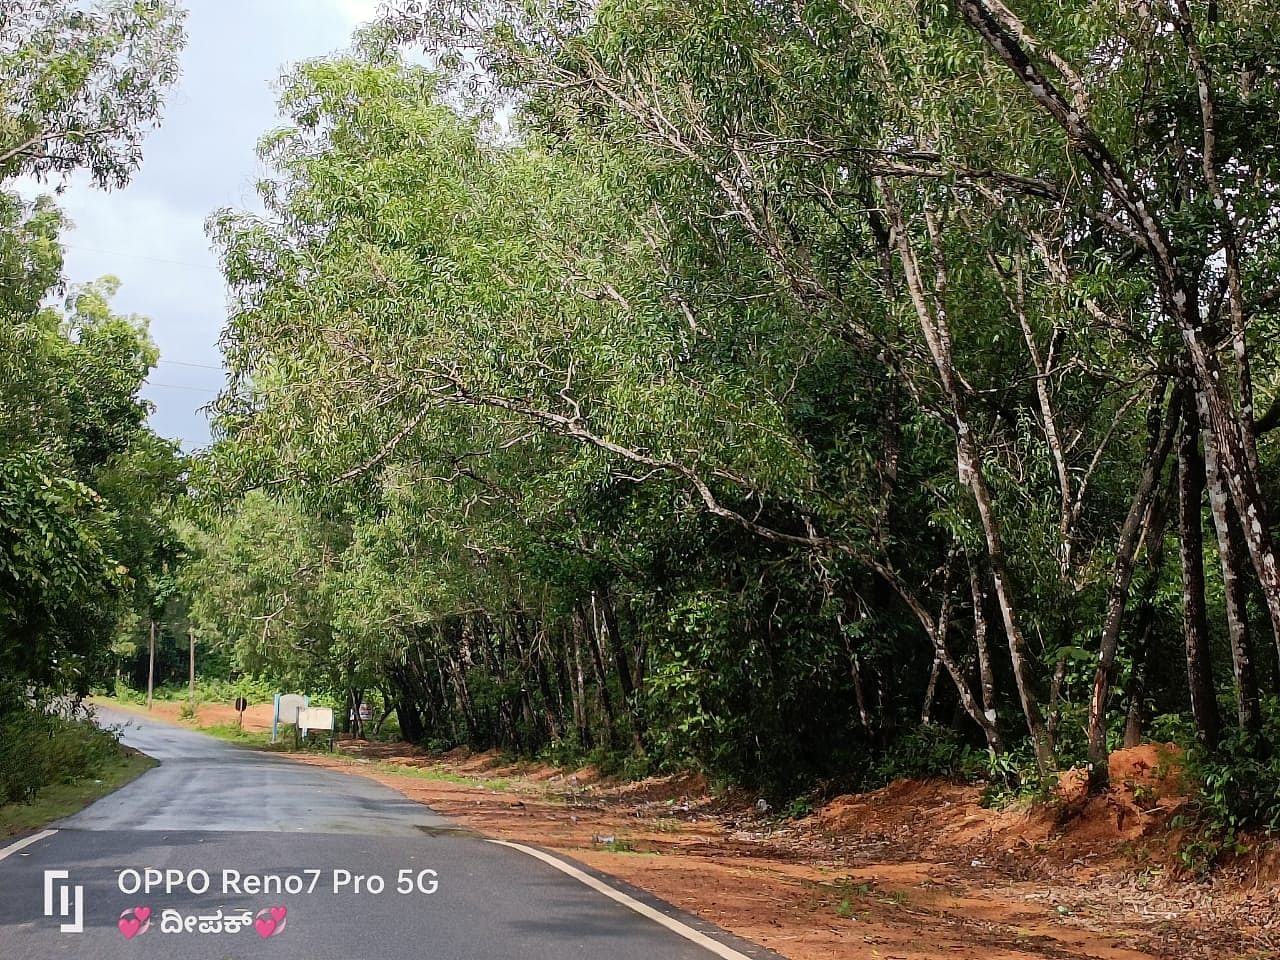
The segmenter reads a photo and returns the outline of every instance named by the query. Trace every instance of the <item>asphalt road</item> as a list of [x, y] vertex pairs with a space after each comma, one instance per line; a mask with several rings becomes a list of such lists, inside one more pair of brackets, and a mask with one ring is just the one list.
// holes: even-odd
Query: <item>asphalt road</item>
[[[490, 843], [372, 780], [335, 773], [234, 746], [160, 721], [101, 710], [102, 720], [124, 725], [124, 741], [161, 761], [159, 766], [19, 849], [11, 843], [0, 846], [0, 959], [60, 958], [166, 960], [401, 960], [467, 960], [599, 958], [606, 960], [733, 960], [774, 957], [619, 883], [607, 881], [629, 906], [590, 886], [599, 876], [572, 875], [523, 851]], [[62, 924], [75, 925], [76, 887], [80, 888], [83, 932], [63, 932]], [[68, 875], [45, 879], [51, 869]]]

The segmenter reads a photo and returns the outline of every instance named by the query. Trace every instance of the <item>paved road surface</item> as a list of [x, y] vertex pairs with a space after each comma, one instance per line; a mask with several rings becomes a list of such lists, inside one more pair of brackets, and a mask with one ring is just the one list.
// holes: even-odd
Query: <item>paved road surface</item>
[[[125, 741], [161, 761], [161, 765], [20, 849], [0, 845], [0, 959], [171, 960], [467, 960], [603, 958], [609, 960], [736, 960], [774, 956], [614, 883], [641, 903], [641, 913], [524, 852], [489, 843], [380, 784], [236, 747], [163, 722], [101, 709], [105, 722], [125, 724]], [[62, 932], [61, 923], [73, 923], [76, 886], [82, 887], [83, 932]], [[674, 920], [703, 944], [678, 934], [644, 911], [646, 907]], [[167, 911], [190, 923], [195, 929], [169, 932], [161, 922]], [[382, 878], [383, 892], [369, 892], [367, 879], [355, 889], [360, 876]], [[248, 921], [233, 932], [225, 928], [228, 916]], [[44, 879], [47, 870], [66, 870], [67, 878]], [[210, 929], [221, 910], [222, 933]], [[45, 916], [46, 883], [53, 916]], [[155, 884], [148, 893], [145, 886], [148, 867]]]

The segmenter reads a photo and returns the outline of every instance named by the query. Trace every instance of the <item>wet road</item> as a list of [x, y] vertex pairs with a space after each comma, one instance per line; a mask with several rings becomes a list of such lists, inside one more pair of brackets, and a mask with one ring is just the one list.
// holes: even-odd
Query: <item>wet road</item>
[[159, 766], [33, 841], [0, 846], [0, 957], [39, 960], [46, 958], [229, 960], [264, 957], [303, 960], [470, 960], [584, 958], [615, 960], [735, 960], [774, 957], [640, 893], [559, 860], [555, 864], [457, 829], [449, 820], [379, 784], [237, 747], [161, 721], [102, 709], [101, 719], [124, 726], [124, 741], [161, 761]]

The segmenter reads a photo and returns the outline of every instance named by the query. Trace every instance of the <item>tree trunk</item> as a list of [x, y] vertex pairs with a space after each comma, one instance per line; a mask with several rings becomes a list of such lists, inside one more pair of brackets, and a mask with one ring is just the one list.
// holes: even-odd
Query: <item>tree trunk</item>
[[607, 583], [602, 583], [597, 593], [592, 596], [593, 605], [598, 601], [603, 617], [604, 624], [610, 640], [610, 645], [629, 717], [631, 721], [633, 746], [637, 753], [643, 752], [642, 734], [644, 729], [643, 720], [630, 666], [628, 654], [622, 637], [610, 589]]
[[572, 644], [572, 662], [574, 672], [570, 679], [575, 724], [578, 730], [580, 743], [587, 748], [594, 745], [586, 710], [584, 666], [579, 635], [579, 625], [572, 620], [567, 628]]
[[556, 708], [557, 700], [552, 690], [547, 669], [546, 660], [538, 640], [529, 633], [527, 616], [522, 612], [517, 610], [514, 617], [514, 628], [517, 641], [532, 665], [542, 702], [544, 720], [551, 740], [559, 741], [563, 735]]
[[1139, 605], [1134, 631], [1136, 639], [1131, 658], [1133, 665], [1129, 688], [1126, 692], [1128, 699], [1123, 744], [1126, 748], [1141, 744], [1145, 718], [1145, 698], [1152, 639], [1156, 624], [1156, 599], [1165, 553], [1165, 532], [1171, 504], [1176, 503], [1178, 478], [1176, 470], [1170, 472], [1169, 484], [1161, 494], [1152, 497], [1145, 536], [1148, 578]]
[[1050, 684], [1048, 718], [1048, 728], [1050, 736], [1056, 741], [1061, 718], [1062, 689], [1066, 681], [1067, 659], [1064, 654], [1059, 653], [1055, 661], [1055, 665]]
[[[1204, 180], [1187, 186], [1213, 196], [1224, 222], [1222, 238], [1231, 293], [1235, 348], [1242, 409], [1237, 413], [1230, 401], [1213, 331], [1206, 331], [1196, 279], [1197, 264], [1180, 262], [1167, 228], [1142, 185], [1123, 166], [1091, 126], [1086, 113], [1071, 103], [1033, 57], [1053, 56], [1052, 51], [1040, 46], [1007, 6], [979, 0], [951, 0], [953, 5], [988, 47], [1012, 71], [1041, 109], [1067, 134], [1069, 148], [1093, 169], [1108, 193], [1129, 218], [1137, 240], [1151, 265], [1163, 315], [1177, 330], [1185, 348], [1190, 379], [1195, 390], [1200, 422], [1217, 449], [1220, 472], [1240, 520], [1243, 536], [1280, 646], [1280, 565], [1266, 517], [1264, 497], [1256, 461], [1246, 345], [1243, 338], [1239, 283], [1239, 255], [1226, 201], [1216, 182], [1210, 150], [1204, 153]], [[1198, 94], [1203, 112], [1212, 101], [1208, 85], [1201, 75]], [[1193, 37], [1189, 22], [1182, 20], [1179, 28], [1186, 39]], [[1186, 43], [1189, 55], [1194, 63], [1191, 42]]]
[[1240, 535], [1232, 521], [1229, 496], [1222, 473], [1216, 447], [1209, 433], [1204, 433], [1204, 448], [1210, 511], [1215, 531], [1224, 589], [1224, 599], [1237, 695], [1237, 712], [1240, 728], [1251, 736], [1258, 736], [1262, 729], [1260, 700], [1254, 664], [1252, 637], [1249, 631], [1245, 584], [1241, 574], [1243, 563], [1243, 548]]
[[617, 718], [608, 684], [608, 675], [605, 669], [594, 618], [590, 617], [584, 607], [580, 603], [578, 610], [588, 651], [593, 667], [600, 701], [607, 725], [607, 739], [612, 743], [617, 731]]
[[861, 725], [866, 732], [871, 733], [872, 729], [866, 698], [860, 663], [857, 654], [852, 656], [851, 671], [856, 703]]
[[998, 727], [995, 680], [992, 662], [987, 639], [988, 627], [985, 608], [986, 592], [974, 566], [970, 562], [969, 569], [970, 589], [973, 607], [974, 632], [983, 710], [989, 722], [994, 726]]
[[1118, 643], [1134, 567], [1134, 559], [1144, 526], [1150, 523], [1150, 501], [1171, 449], [1182, 405], [1182, 392], [1177, 387], [1169, 399], [1167, 411], [1161, 424], [1160, 411], [1166, 384], [1162, 382], [1154, 389], [1148, 414], [1149, 436], [1142, 475], [1120, 533], [1108, 594], [1108, 600], [1089, 711], [1088, 728], [1089, 789], [1092, 793], [1105, 789], [1109, 783], [1108, 749], [1106, 742], [1106, 716]]
[[149, 712], [152, 708], [153, 700], [156, 646], [156, 624], [154, 620], [150, 620], [149, 645], [149, 659], [147, 689], [147, 708]]
[[1186, 650], [1186, 663], [1193, 716], [1199, 741], [1210, 749], [1216, 748], [1220, 738], [1220, 723], [1212, 676], [1212, 666], [1209, 652], [1203, 563], [1202, 506], [1205, 484], [1205, 472], [1199, 449], [1199, 428], [1193, 402], [1188, 398], [1185, 408], [1178, 455], [1180, 542], [1184, 607], [1184, 635]]
[[928, 726], [931, 722], [931, 714], [941, 667], [941, 661], [935, 653], [932, 664], [921, 711], [921, 725]]
[[996, 725], [978, 706], [963, 672], [948, 649], [946, 640], [949, 629], [952, 578], [950, 574], [952, 561], [949, 557], [940, 612], [936, 620], [904, 582], [887, 568], [881, 567], [880, 572], [890, 583], [915, 614], [929, 636], [933, 646], [936, 664], [945, 669], [957, 692], [961, 709], [982, 729], [992, 755], [1004, 752], [1004, 747]]
[[1128, 697], [1123, 743], [1124, 748], [1137, 747], [1142, 741], [1145, 712], [1146, 681], [1154, 621], [1154, 616], [1148, 615], [1142, 628], [1139, 632], [1135, 649], [1133, 653], [1133, 670]]
[[927, 293], [903, 214], [887, 181], [877, 180], [893, 230], [893, 237], [914, 310], [949, 404], [956, 441], [958, 477], [969, 488], [978, 511], [987, 548], [989, 565], [1009, 647], [1015, 680], [1040, 772], [1045, 775], [1055, 767], [1054, 752], [1039, 706], [1031, 662], [1022, 628], [1013, 586], [1005, 564], [1003, 536], [985, 474], [966, 413], [966, 393], [954, 365], [951, 336], [945, 304], [947, 278], [936, 224], [927, 210], [925, 218], [934, 252], [935, 274], [932, 296]]

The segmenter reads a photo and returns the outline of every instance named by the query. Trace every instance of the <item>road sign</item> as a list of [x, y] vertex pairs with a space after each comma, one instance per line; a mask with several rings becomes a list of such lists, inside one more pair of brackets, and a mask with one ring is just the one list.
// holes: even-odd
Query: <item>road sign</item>
[[245, 697], [238, 697], [235, 702], [235, 708], [238, 712], [243, 713], [247, 709], [248, 703]]
[[327, 731], [330, 750], [333, 750], [335, 733], [334, 712], [331, 707], [306, 707], [298, 710], [296, 715], [295, 736], [295, 746], [299, 737], [306, 738], [311, 731]]
[[307, 707], [299, 710], [297, 714], [297, 725], [304, 735], [310, 730], [320, 730], [329, 731], [334, 729], [334, 713], [332, 708], [326, 707]]
[[309, 698], [303, 695], [291, 694], [276, 694], [275, 698], [272, 729], [272, 743], [276, 742], [278, 738], [278, 728], [280, 723], [296, 724], [298, 710], [309, 705]]

